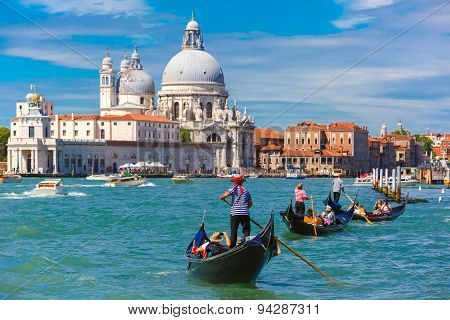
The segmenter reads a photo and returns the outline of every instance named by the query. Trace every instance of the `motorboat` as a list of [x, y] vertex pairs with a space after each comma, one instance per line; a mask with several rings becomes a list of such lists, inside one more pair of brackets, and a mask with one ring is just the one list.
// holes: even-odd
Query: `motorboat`
[[305, 174], [303, 174], [302, 170], [298, 169], [287, 169], [286, 174], [286, 179], [304, 179], [308, 176]]
[[191, 183], [192, 181], [192, 180], [189, 176], [185, 175], [174, 175], [171, 179], [172, 182], [177, 183]]
[[49, 180], [45, 180], [38, 183], [35, 188], [32, 192], [35, 194], [50, 195], [62, 194], [63, 192], [63, 186], [60, 179], [47, 179]]
[[86, 180], [97, 181], [108, 181], [113, 179], [119, 177], [119, 175], [111, 175], [100, 174], [96, 175], [91, 175], [86, 177]]
[[373, 177], [371, 176], [365, 176], [363, 177], [359, 177], [355, 178], [353, 185], [356, 186], [372, 186], [373, 182]]
[[4, 175], [0, 176], [0, 183], [17, 183], [21, 181], [22, 179], [23, 178], [19, 175], [17, 174], [6, 174], [8, 175]]
[[124, 186], [137, 186], [141, 185], [145, 183], [146, 179], [136, 174], [125, 174], [120, 176], [114, 177], [109, 180], [105, 183], [105, 186], [111, 187]]

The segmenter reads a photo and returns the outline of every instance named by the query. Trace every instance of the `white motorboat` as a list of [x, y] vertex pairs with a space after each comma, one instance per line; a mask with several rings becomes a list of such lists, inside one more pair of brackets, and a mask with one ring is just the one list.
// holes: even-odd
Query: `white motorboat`
[[246, 177], [249, 178], [260, 178], [261, 176], [260, 174], [256, 173], [251, 173]]
[[137, 175], [127, 174], [121, 176], [115, 177], [109, 180], [105, 183], [105, 186], [111, 187], [124, 186], [137, 186], [142, 185], [147, 180]]
[[60, 179], [48, 179], [50, 180], [45, 180], [38, 183], [35, 188], [32, 192], [36, 194], [51, 195], [62, 194], [63, 192], [63, 186]]
[[91, 175], [86, 177], [86, 180], [97, 181], [108, 181], [119, 177], [119, 175], [111, 175], [99, 174], [97, 175]]
[[371, 176], [366, 176], [364, 177], [359, 177], [355, 178], [353, 185], [356, 186], [371, 186], [373, 183], [373, 177]]
[[190, 177], [186, 175], [174, 175], [171, 179], [172, 182], [177, 183], [188, 183], [192, 182], [192, 178], [191, 180]]
[[305, 174], [304, 175], [301, 169], [287, 169], [286, 174], [286, 179], [304, 179], [308, 176]]
[[10, 174], [6, 175], [0, 175], [0, 183], [16, 183], [21, 182], [22, 178], [20, 175], [16, 174]]

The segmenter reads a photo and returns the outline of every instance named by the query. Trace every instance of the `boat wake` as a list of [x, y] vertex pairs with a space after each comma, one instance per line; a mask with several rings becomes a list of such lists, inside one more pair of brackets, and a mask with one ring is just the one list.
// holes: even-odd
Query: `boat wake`
[[72, 185], [64, 185], [65, 188], [72, 188], [77, 187], [86, 188], [101, 187], [105, 187], [105, 184], [74, 184]]
[[0, 196], [1, 199], [16, 199], [16, 200], [32, 198], [57, 198], [66, 196], [75, 197], [83, 197], [87, 196], [85, 193], [81, 192], [70, 192], [66, 194], [54, 194], [56, 195], [48, 194], [38, 194], [31, 191], [26, 191], [22, 193], [9, 192], [11, 193], [1, 193]]
[[151, 182], [148, 182], [143, 184], [138, 186], [139, 187], [153, 187], [157, 186], [155, 184]]

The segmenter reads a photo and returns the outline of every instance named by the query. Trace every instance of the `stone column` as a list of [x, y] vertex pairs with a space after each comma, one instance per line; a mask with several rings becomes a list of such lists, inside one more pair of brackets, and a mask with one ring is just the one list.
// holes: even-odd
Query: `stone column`
[[35, 157], [35, 162], [34, 167], [35, 173], [38, 173], [39, 171], [39, 151], [37, 148], [34, 153]]
[[57, 157], [57, 150], [55, 147], [55, 150], [53, 152], [53, 169], [52, 167], [53, 174], [57, 174], [58, 173], [57, 168], [58, 167], [57, 160], [58, 162]]

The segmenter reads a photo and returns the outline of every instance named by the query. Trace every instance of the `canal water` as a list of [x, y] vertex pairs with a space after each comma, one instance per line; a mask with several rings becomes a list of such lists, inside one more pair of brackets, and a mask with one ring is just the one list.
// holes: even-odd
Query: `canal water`
[[[409, 204], [404, 215], [394, 221], [369, 225], [360, 221], [353, 221], [345, 231], [335, 235], [317, 238], [300, 236], [289, 233], [279, 217], [279, 211], [285, 209], [292, 194], [296, 181], [281, 179], [249, 179], [246, 183], [253, 197], [252, 217], [262, 224], [266, 222], [272, 209], [276, 214], [276, 231], [279, 237], [312, 261], [331, 277], [349, 284], [345, 286], [331, 285], [317, 273], [285, 249], [262, 271], [255, 285], [213, 285], [189, 279], [183, 252], [200, 225], [202, 214], [206, 209], [206, 228], [208, 232], [229, 230], [227, 205], [218, 200], [219, 195], [231, 185], [226, 179], [197, 179], [191, 184], [173, 184], [169, 179], [154, 179], [139, 187], [123, 188], [104, 188], [101, 182], [81, 179], [63, 179], [66, 195], [39, 197], [30, 193], [39, 179], [25, 179], [20, 183], [0, 183], [0, 298], [7, 299], [446, 299], [450, 298], [450, 234], [450, 190], [427, 186], [404, 189], [412, 197], [427, 198], [429, 203]], [[307, 193], [315, 196], [316, 211], [323, 210], [322, 200], [326, 198], [330, 188], [331, 179], [308, 179], [303, 182]], [[366, 187], [353, 187], [350, 180], [345, 180], [348, 194], [358, 195], [358, 200], [369, 208], [380, 195]], [[346, 199], [342, 199], [343, 204], [350, 204]]]

